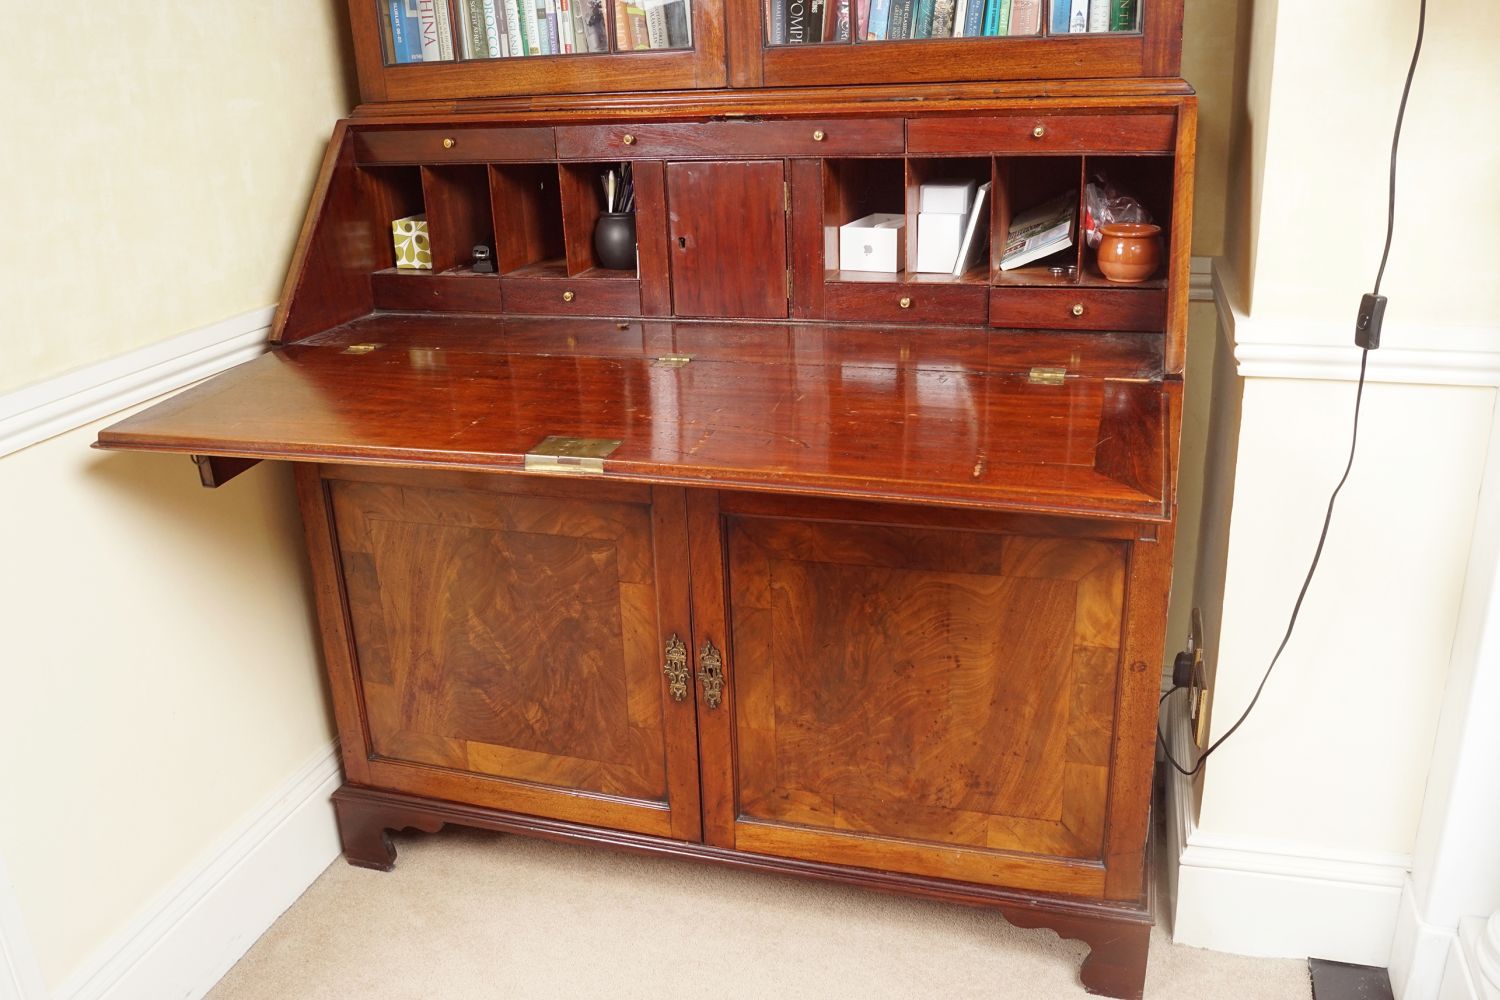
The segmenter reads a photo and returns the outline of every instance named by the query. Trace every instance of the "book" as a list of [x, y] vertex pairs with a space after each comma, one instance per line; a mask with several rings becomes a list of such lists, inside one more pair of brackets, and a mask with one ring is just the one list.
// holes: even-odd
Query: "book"
[[1000, 265], [1002, 271], [1010, 270], [1035, 261], [1073, 245], [1073, 232], [1078, 206], [1078, 194], [1071, 190], [1015, 216], [1011, 221]]
[[389, 16], [391, 28], [391, 58], [394, 63], [414, 63], [423, 61], [417, 0], [389, 0]]
[[965, 37], [980, 37], [983, 33], [983, 23], [985, 8], [984, 0], [968, 0], [963, 33]]
[[1071, 10], [1071, 0], [1050, 0], [1050, 17], [1048, 30], [1050, 35], [1059, 35], [1069, 33], [1069, 25]]
[[546, 29], [544, 39], [547, 44], [547, 54], [561, 54], [560, 39], [560, 32], [558, 20], [557, 0], [545, 0], [539, 7], [539, 19], [545, 19]]
[[957, 0], [954, 9], [954, 25], [952, 33], [953, 37], [963, 37], [967, 18], [967, 13], [969, 5], [969, 0]]
[[482, 0], [465, 0], [463, 6], [464, 42], [466, 49], [464, 57], [468, 59], [484, 59], [501, 54], [491, 51], [484, 21], [484, 5]]
[[907, 37], [915, 39], [929, 38], [934, 14], [935, 0], [915, 0], [912, 9], [910, 30]]
[[646, 24], [644, 7], [640, 6], [640, 0], [630, 0], [625, 5], [630, 31], [632, 48], [636, 50], [643, 50], [651, 48]]
[[786, 14], [786, 33], [784, 41], [788, 44], [804, 44], [808, 39], [808, 17], [807, 6], [808, 0], [786, 0], [785, 6]]
[[869, 18], [864, 38], [868, 41], [886, 40], [888, 27], [892, 6], [891, 0], [869, 0]]
[[1068, 26], [1067, 30], [1071, 33], [1079, 33], [1088, 31], [1088, 18], [1089, 0], [1071, 0]]
[[571, 54], [577, 51], [575, 39], [575, 20], [573, 16], [572, 0], [557, 0], [557, 23], [561, 46], [560, 51], [565, 54]]
[[446, 0], [438, 0], [436, 8], [440, 59], [444, 61], [454, 61], [455, 53], [453, 44], [454, 36], [451, 10]]
[[512, 56], [525, 56], [527, 52], [526, 40], [524, 32], [524, 20], [520, 12], [520, 6], [521, 0], [494, 0], [502, 5], [508, 49]]
[[910, 26], [910, 17], [911, 7], [914, 0], [890, 0], [890, 7], [887, 36], [891, 40], [899, 40], [907, 38]]
[[523, 38], [526, 46], [525, 51], [527, 55], [542, 55], [540, 36], [540, 26], [538, 22], [536, 0], [519, 0]]
[[653, 49], [664, 49], [669, 47], [666, 13], [666, 0], [643, 0], [649, 46]]
[[767, 21], [768, 43], [773, 44], [783, 44], [787, 41], [786, 26], [786, 0], [766, 0], [767, 6]]
[[629, 17], [626, 0], [614, 0], [614, 14], [615, 42], [618, 51], [628, 51], [634, 48], [633, 39], [631, 35]]
[[1088, 19], [1088, 32], [1108, 32], [1113, 4], [1111, 0], [1090, 0]]
[[418, 0], [418, 28], [422, 54], [421, 61], [426, 62], [441, 61], [438, 23], [436, 5], [438, 0]]
[[1034, 35], [1040, 33], [1041, 19], [1041, 0], [1012, 0], [1007, 34], [1013, 36]]
[[808, 6], [808, 12], [807, 35], [805, 40], [809, 43], [815, 43], [823, 40], [828, 4], [827, 0], [807, 0]]
[[949, 38], [953, 36], [956, 18], [956, 0], [934, 0], [932, 20], [929, 31], [929, 37], [936, 38]]
[[669, 48], [690, 48], [692, 44], [692, 33], [690, 0], [667, 0], [666, 12]]
[[1000, 20], [1002, 0], [986, 0], [984, 18], [982, 30], [984, 36], [996, 36], [1004, 34], [1000, 27]]
[[[830, 0], [830, 14], [825, 26], [824, 39], [842, 42], [850, 41], [852, 28], [851, 19], [851, 0]], [[832, 31], [828, 31], [831, 25]]]
[[986, 182], [977, 189], [973, 204], [970, 210], [967, 225], [952, 273], [952, 277], [961, 277], [973, 264], [984, 244], [984, 236], [988, 230], [988, 218], [984, 211], [987, 197], [992, 183]]
[[1111, 0], [1112, 11], [1109, 30], [1114, 31], [1136, 31], [1137, 0]]
[[872, 4], [870, 0], [855, 0], [856, 8], [856, 23], [851, 26], [851, 37], [862, 41], [867, 37]]

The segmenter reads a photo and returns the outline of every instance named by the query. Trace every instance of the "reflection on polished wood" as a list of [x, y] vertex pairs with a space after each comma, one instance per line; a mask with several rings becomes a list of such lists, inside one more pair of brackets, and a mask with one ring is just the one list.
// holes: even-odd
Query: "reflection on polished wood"
[[[968, 331], [909, 333], [857, 328], [807, 331], [788, 325], [731, 327], [742, 341], [759, 342], [749, 361], [703, 350], [685, 367], [657, 364], [648, 351], [612, 354], [508, 352], [509, 343], [401, 346], [399, 322], [375, 320], [356, 325], [361, 342], [382, 345], [356, 357], [342, 352], [340, 338], [279, 349], [100, 434], [101, 446], [259, 457], [507, 470], [521, 466], [524, 454], [549, 434], [618, 439], [622, 444], [604, 463], [605, 476], [660, 483], [692, 483], [933, 503], [995, 505], [1024, 510], [1090, 513], [1159, 520], [1169, 517], [1167, 429], [1180, 384], [1143, 379], [1153, 362], [1128, 339], [1097, 338], [1104, 360], [1092, 358], [1091, 338], [1080, 336], [1060, 348], [1027, 349], [1003, 336]], [[1057, 361], [1086, 374], [1056, 386], [1030, 384], [1022, 373], [1032, 364]], [[689, 324], [663, 323], [676, 342], [698, 335]], [[567, 349], [569, 326], [553, 320], [553, 336]], [[601, 329], [584, 323], [579, 337]]]

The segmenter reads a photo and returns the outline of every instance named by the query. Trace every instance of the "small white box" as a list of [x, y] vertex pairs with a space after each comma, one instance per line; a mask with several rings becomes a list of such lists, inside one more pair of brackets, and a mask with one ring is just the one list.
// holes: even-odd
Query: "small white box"
[[898, 273], [905, 268], [905, 241], [904, 236], [905, 216], [901, 214], [876, 213], [842, 225], [839, 234], [839, 268], [846, 270]]
[[975, 180], [959, 182], [927, 183], [920, 185], [919, 213], [941, 213], [967, 215], [972, 206], [978, 185]]
[[967, 224], [967, 214], [920, 212], [917, 223], [917, 249], [916, 272], [951, 274], [961, 247]]

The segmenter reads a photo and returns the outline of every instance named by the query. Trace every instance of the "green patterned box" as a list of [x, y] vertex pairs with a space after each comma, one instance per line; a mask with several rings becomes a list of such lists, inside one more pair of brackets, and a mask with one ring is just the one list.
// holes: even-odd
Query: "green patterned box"
[[432, 269], [432, 261], [427, 220], [425, 213], [393, 220], [392, 229], [397, 269]]

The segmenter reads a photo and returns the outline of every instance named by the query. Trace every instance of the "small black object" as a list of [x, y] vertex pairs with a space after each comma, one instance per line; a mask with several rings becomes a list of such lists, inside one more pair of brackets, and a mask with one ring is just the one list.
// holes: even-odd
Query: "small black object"
[[1190, 688], [1193, 684], [1193, 670], [1195, 663], [1195, 658], [1192, 652], [1184, 650], [1177, 653], [1174, 660], [1173, 673], [1173, 688]]
[[1355, 342], [1357, 346], [1370, 350], [1378, 349], [1380, 345], [1380, 332], [1387, 300], [1385, 296], [1367, 292], [1362, 298], [1356, 324]]
[[636, 267], [636, 234], [635, 215], [630, 212], [605, 212], [600, 215], [594, 231], [594, 244], [597, 257], [602, 266], [609, 269], [632, 270]]
[[496, 268], [491, 249], [485, 245], [476, 245], [472, 252], [472, 272], [477, 273], [496, 274]]

